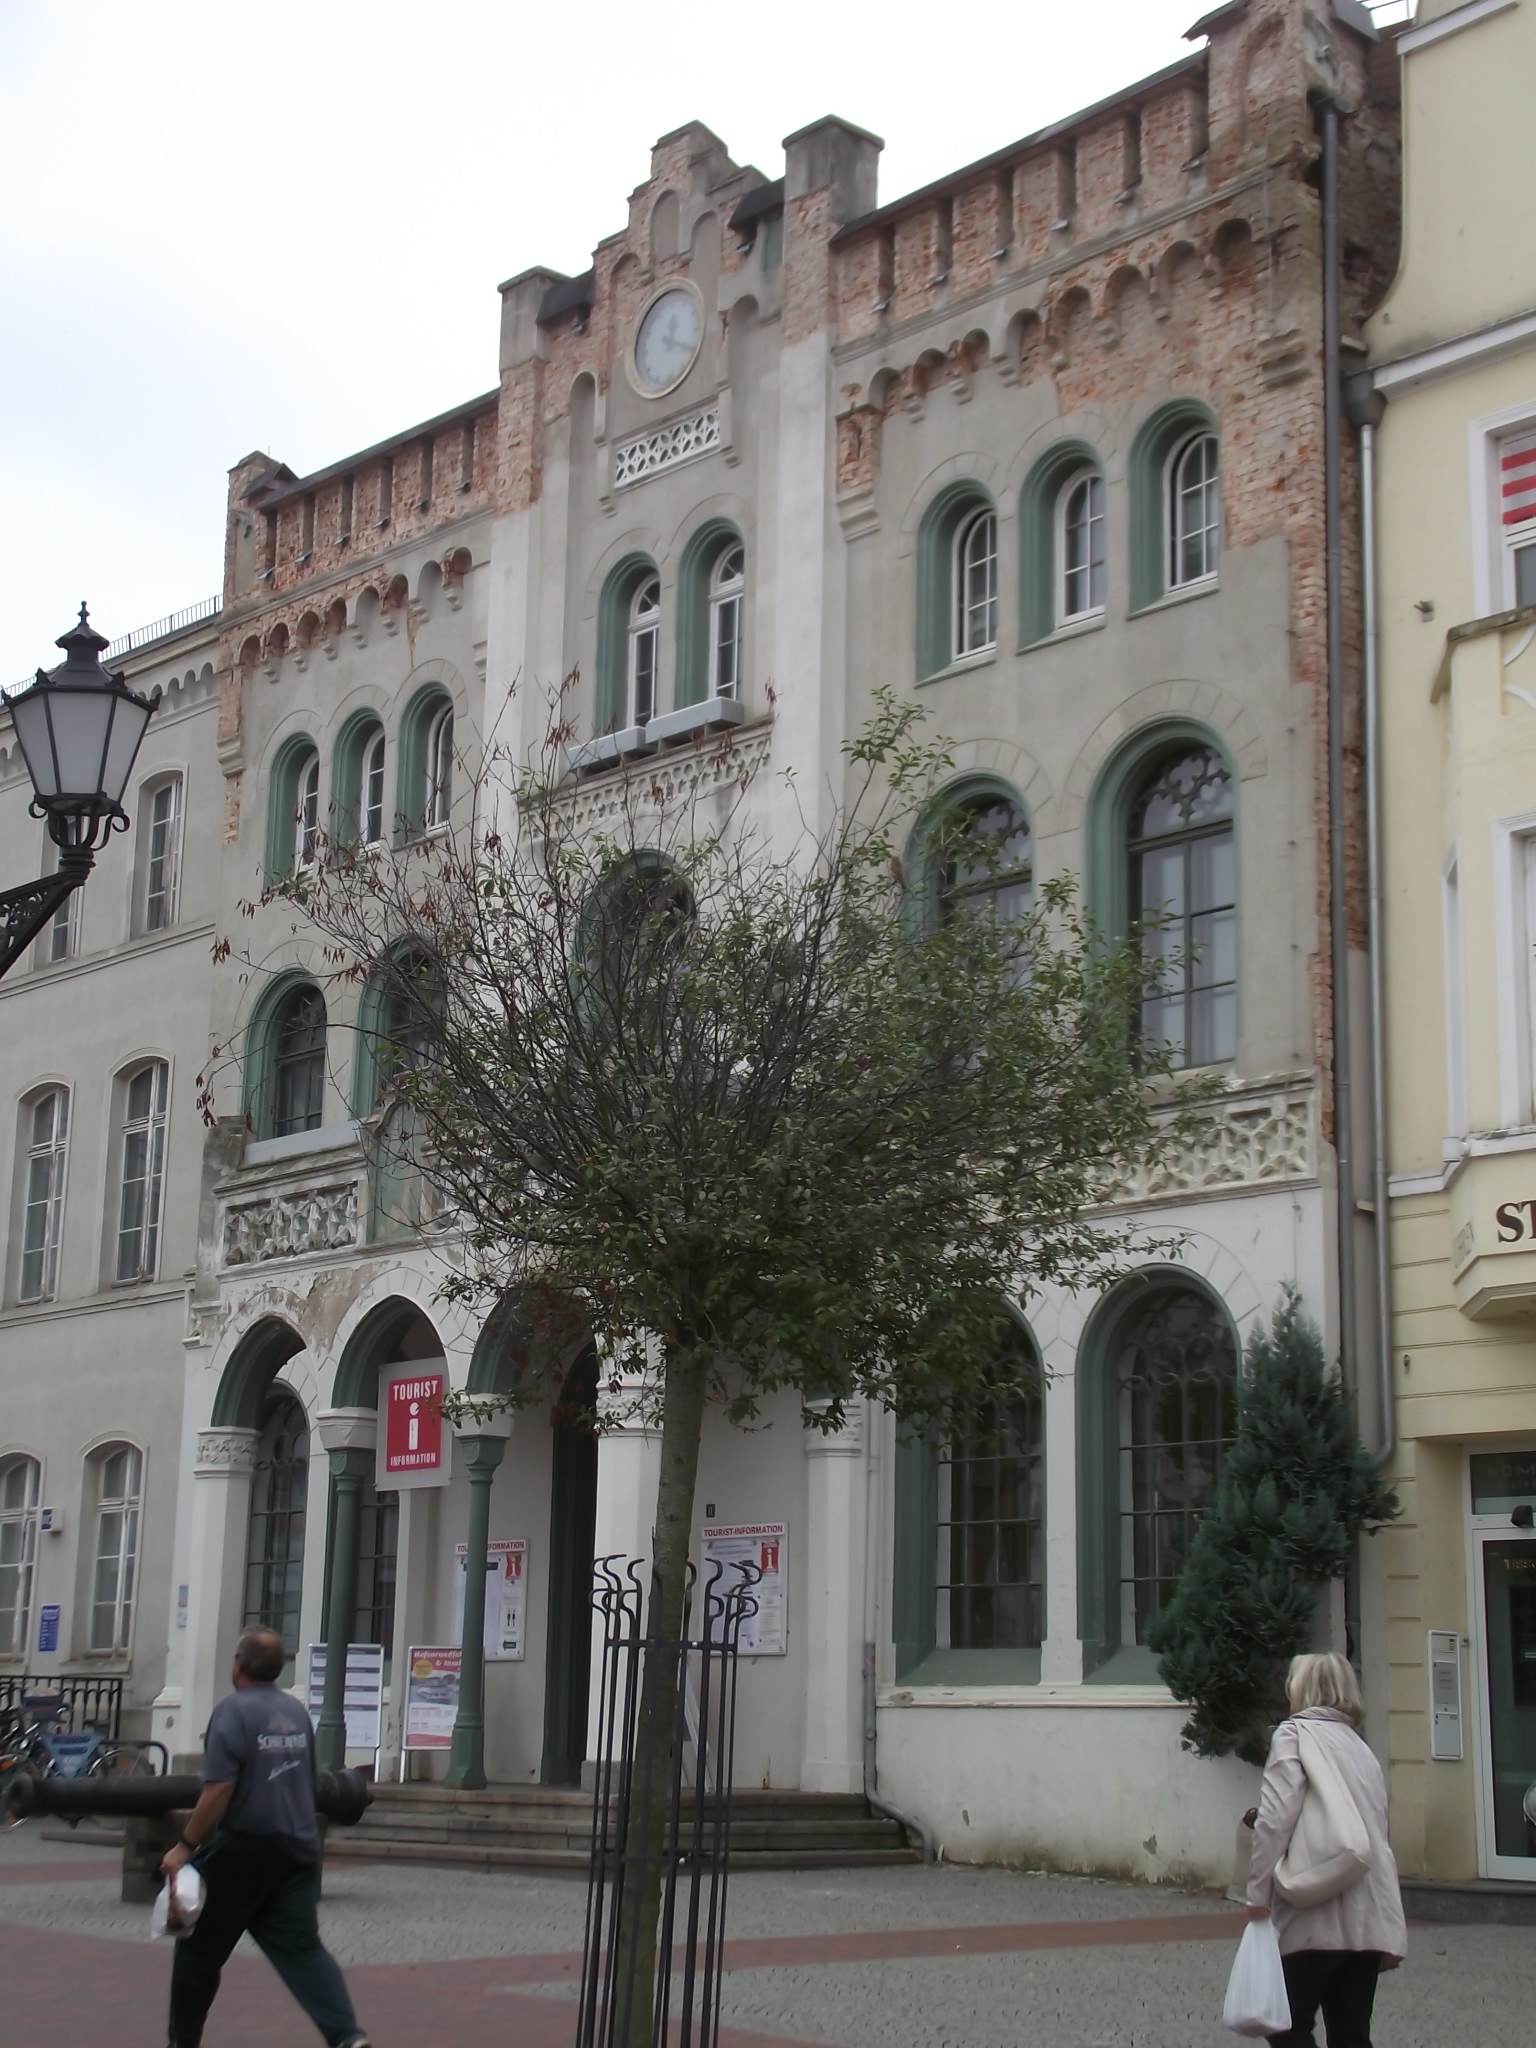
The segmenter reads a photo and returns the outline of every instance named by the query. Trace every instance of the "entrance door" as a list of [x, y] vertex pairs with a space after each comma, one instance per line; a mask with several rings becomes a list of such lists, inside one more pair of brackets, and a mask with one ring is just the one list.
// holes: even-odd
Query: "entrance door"
[[1526, 1536], [1512, 1529], [1507, 1532], [1479, 1532], [1479, 1568], [1483, 1631], [1485, 1742], [1484, 1763], [1488, 1876], [1536, 1880], [1536, 1534]]
[[595, 1349], [589, 1349], [572, 1369], [551, 1416], [552, 1452], [549, 1600], [546, 1659], [544, 1740], [540, 1782], [557, 1786], [578, 1786], [586, 1750], [593, 1612], [592, 1592], [597, 1490], [598, 1449], [594, 1425], [598, 1363]]

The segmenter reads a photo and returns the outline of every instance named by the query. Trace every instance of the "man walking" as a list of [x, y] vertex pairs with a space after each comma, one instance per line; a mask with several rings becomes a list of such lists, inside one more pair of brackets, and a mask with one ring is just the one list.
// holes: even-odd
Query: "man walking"
[[203, 1788], [180, 1841], [160, 1865], [168, 1879], [195, 1856], [207, 1889], [204, 1907], [193, 1931], [175, 1944], [170, 2003], [169, 2048], [198, 2048], [223, 1968], [243, 1932], [248, 1931], [332, 2048], [371, 2048], [359, 2028], [340, 1968], [319, 1940], [317, 1912], [320, 1849], [315, 1812], [314, 1730], [304, 1704], [275, 1685], [286, 1661], [282, 1638], [267, 1629], [245, 1630], [236, 1646], [232, 1677], [235, 1690], [216, 1705], [206, 1731]]

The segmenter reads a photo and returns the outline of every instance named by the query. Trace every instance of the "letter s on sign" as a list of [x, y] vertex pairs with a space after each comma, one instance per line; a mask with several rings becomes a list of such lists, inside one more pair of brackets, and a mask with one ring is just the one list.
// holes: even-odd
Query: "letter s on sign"
[[1500, 1242], [1515, 1242], [1523, 1236], [1524, 1228], [1519, 1205], [1510, 1201], [1497, 1206], [1495, 1217]]

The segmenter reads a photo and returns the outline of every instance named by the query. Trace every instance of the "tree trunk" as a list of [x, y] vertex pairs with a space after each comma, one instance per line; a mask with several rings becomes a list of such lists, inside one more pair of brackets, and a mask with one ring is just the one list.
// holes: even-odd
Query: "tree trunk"
[[[671, 1959], [657, 1957], [661, 1894], [661, 1857], [666, 1838], [672, 1776], [674, 1730], [679, 1676], [677, 1651], [657, 1649], [647, 1654], [636, 1734], [632, 1783], [636, 1791], [629, 1817], [624, 1903], [621, 1917], [625, 1946], [637, 1958], [629, 2013], [620, 2017], [623, 2048], [650, 2048], [658, 1967], [669, 1968]], [[664, 1365], [661, 1461], [653, 1542], [653, 1568], [647, 1635], [654, 1641], [674, 1644], [682, 1640], [694, 1500], [707, 1377], [707, 1358], [700, 1352], [679, 1348], [667, 1352]]]

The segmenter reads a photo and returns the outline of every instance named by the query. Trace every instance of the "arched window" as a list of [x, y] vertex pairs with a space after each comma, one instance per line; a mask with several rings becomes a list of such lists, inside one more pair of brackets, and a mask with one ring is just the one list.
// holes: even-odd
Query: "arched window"
[[941, 916], [982, 916], [1003, 925], [1017, 924], [1029, 915], [1032, 904], [1032, 837], [1029, 822], [1019, 804], [1001, 792], [982, 791], [955, 802], [942, 814], [939, 827], [940, 857], [937, 880]]
[[311, 985], [294, 989], [283, 1001], [273, 1020], [272, 1135], [280, 1137], [321, 1127], [324, 1101], [327, 1019], [324, 997]]
[[37, 1097], [24, 1112], [24, 1132], [27, 1150], [18, 1299], [23, 1302], [53, 1300], [57, 1289], [68, 1138], [70, 1102], [68, 1090], [53, 1087]]
[[97, 1455], [94, 1560], [89, 1646], [93, 1651], [126, 1654], [131, 1643], [140, 1529], [143, 1459], [141, 1451], [132, 1445], [111, 1445]]
[[378, 1492], [372, 1472], [364, 1476], [359, 1506], [357, 1599], [351, 1641], [381, 1644], [385, 1651], [386, 1683], [392, 1654], [398, 1547], [399, 1494], [395, 1491]]
[[626, 676], [626, 725], [643, 727], [655, 712], [661, 612], [660, 580], [653, 575], [640, 582], [630, 600], [627, 629]]
[[1205, 1295], [1188, 1288], [1166, 1287], [1123, 1317], [1112, 1338], [1109, 1360], [1118, 1421], [1116, 1498], [1118, 1517], [1119, 1644], [1126, 1649], [1143, 1643], [1151, 1616], [1167, 1603], [1185, 1563], [1196, 1522], [1213, 1500], [1226, 1452], [1236, 1432], [1238, 1372], [1236, 1345], [1228, 1318]]
[[1215, 434], [1200, 432], [1183, 441], [1174, 449], [1168, 464], [1168, 585], [1171, 590], [1202, 581], [1216, 575], [1219, 560], [1220, 526], [1218, 447]]
[[40, 1486], [40, 1466], [36, 1459], [18, 1455], [0, 1465], [0, 1657], [20, 1659], [27, 1656], [37, 1537], [37, 1514]]
[[450, 821], [453, 786], [454, 751], [454, 713], [451, 703], [443, 703], [433, 713], [426, 735], [424, 800], [421, 810], [427, 831], [446, 829]]
[[152, 1279], [157, 1270], [164, 1175], [167, 1119], [168, 1065], [159, 1060], [147, 1063], [129, 1076], [122, 1099], [119, 1210], [115, 1278], [120, 1283]]
[[256, 1449], [250, 1500], [243, 1627], [266, 1626], [281, 1636], [290, 1659], [296, 1656], [299, 1640], [309, 1461], [308, 1424], [302, 1404], [285, 1389], [276, 1387], [269, 1396]]
[[1085, 471], [1068, 480], [1057, 500], [1057, 625], [1064, 625], [1101, 614], [1104, 609], [1106, 584], [1104, 479], [1097, 472]]
[[997, 639], [997, 525], [995, 512], [989, 507], [973, 513], [958, 526], [954, 542], [952, 659], [959, 660], [994, 647]]
[[1142, 952], [1159, 969], [1157, 985], [1143, 1002], [1142, 1027], [1146, 1039], [1170, 1047], [1176, 1066], [1202, 1066], [1234, 1058], [1236, 1049], [1236, 893], [1233, 780], [1228, 766], [1212, 746], [1183, 746], [1155, 760], [1132, 797], [1128, 825], [1128, 901], [1131, 920], [1143, 926]]
[[744, 550], [740, 544], [730, 544], [720, 552], [712, 569], [709, 600], [710, 696], [717, 698], [735, 698], [739, 693], [742, 677], [742, 636], [744, 593]]
[[366, 846], [378, 845], [385, 838], [385, 734], [380, 727], [364, 743], [361, 754], [357, 828], [360, 840]]
[[1038, 1388], [1026, 1397], [970, 1402], [938, 1466], [935, 1649], [1038, 1649], [1044, 1634], [1043, 1404]]
[[304, 870], [315, 865], [318, 850], [320, 765], [318, 752], [310, 749], [296, 764], [292, 854], [292, 863], [295, 870]]
[[168, 928], [176, 918], [181, 842], [182, 784], [180, 776], [172, 776], [153, 786], [140, 810], [140, 830], [145, 836], [142, 876], [140, 927], [145, 934]]

